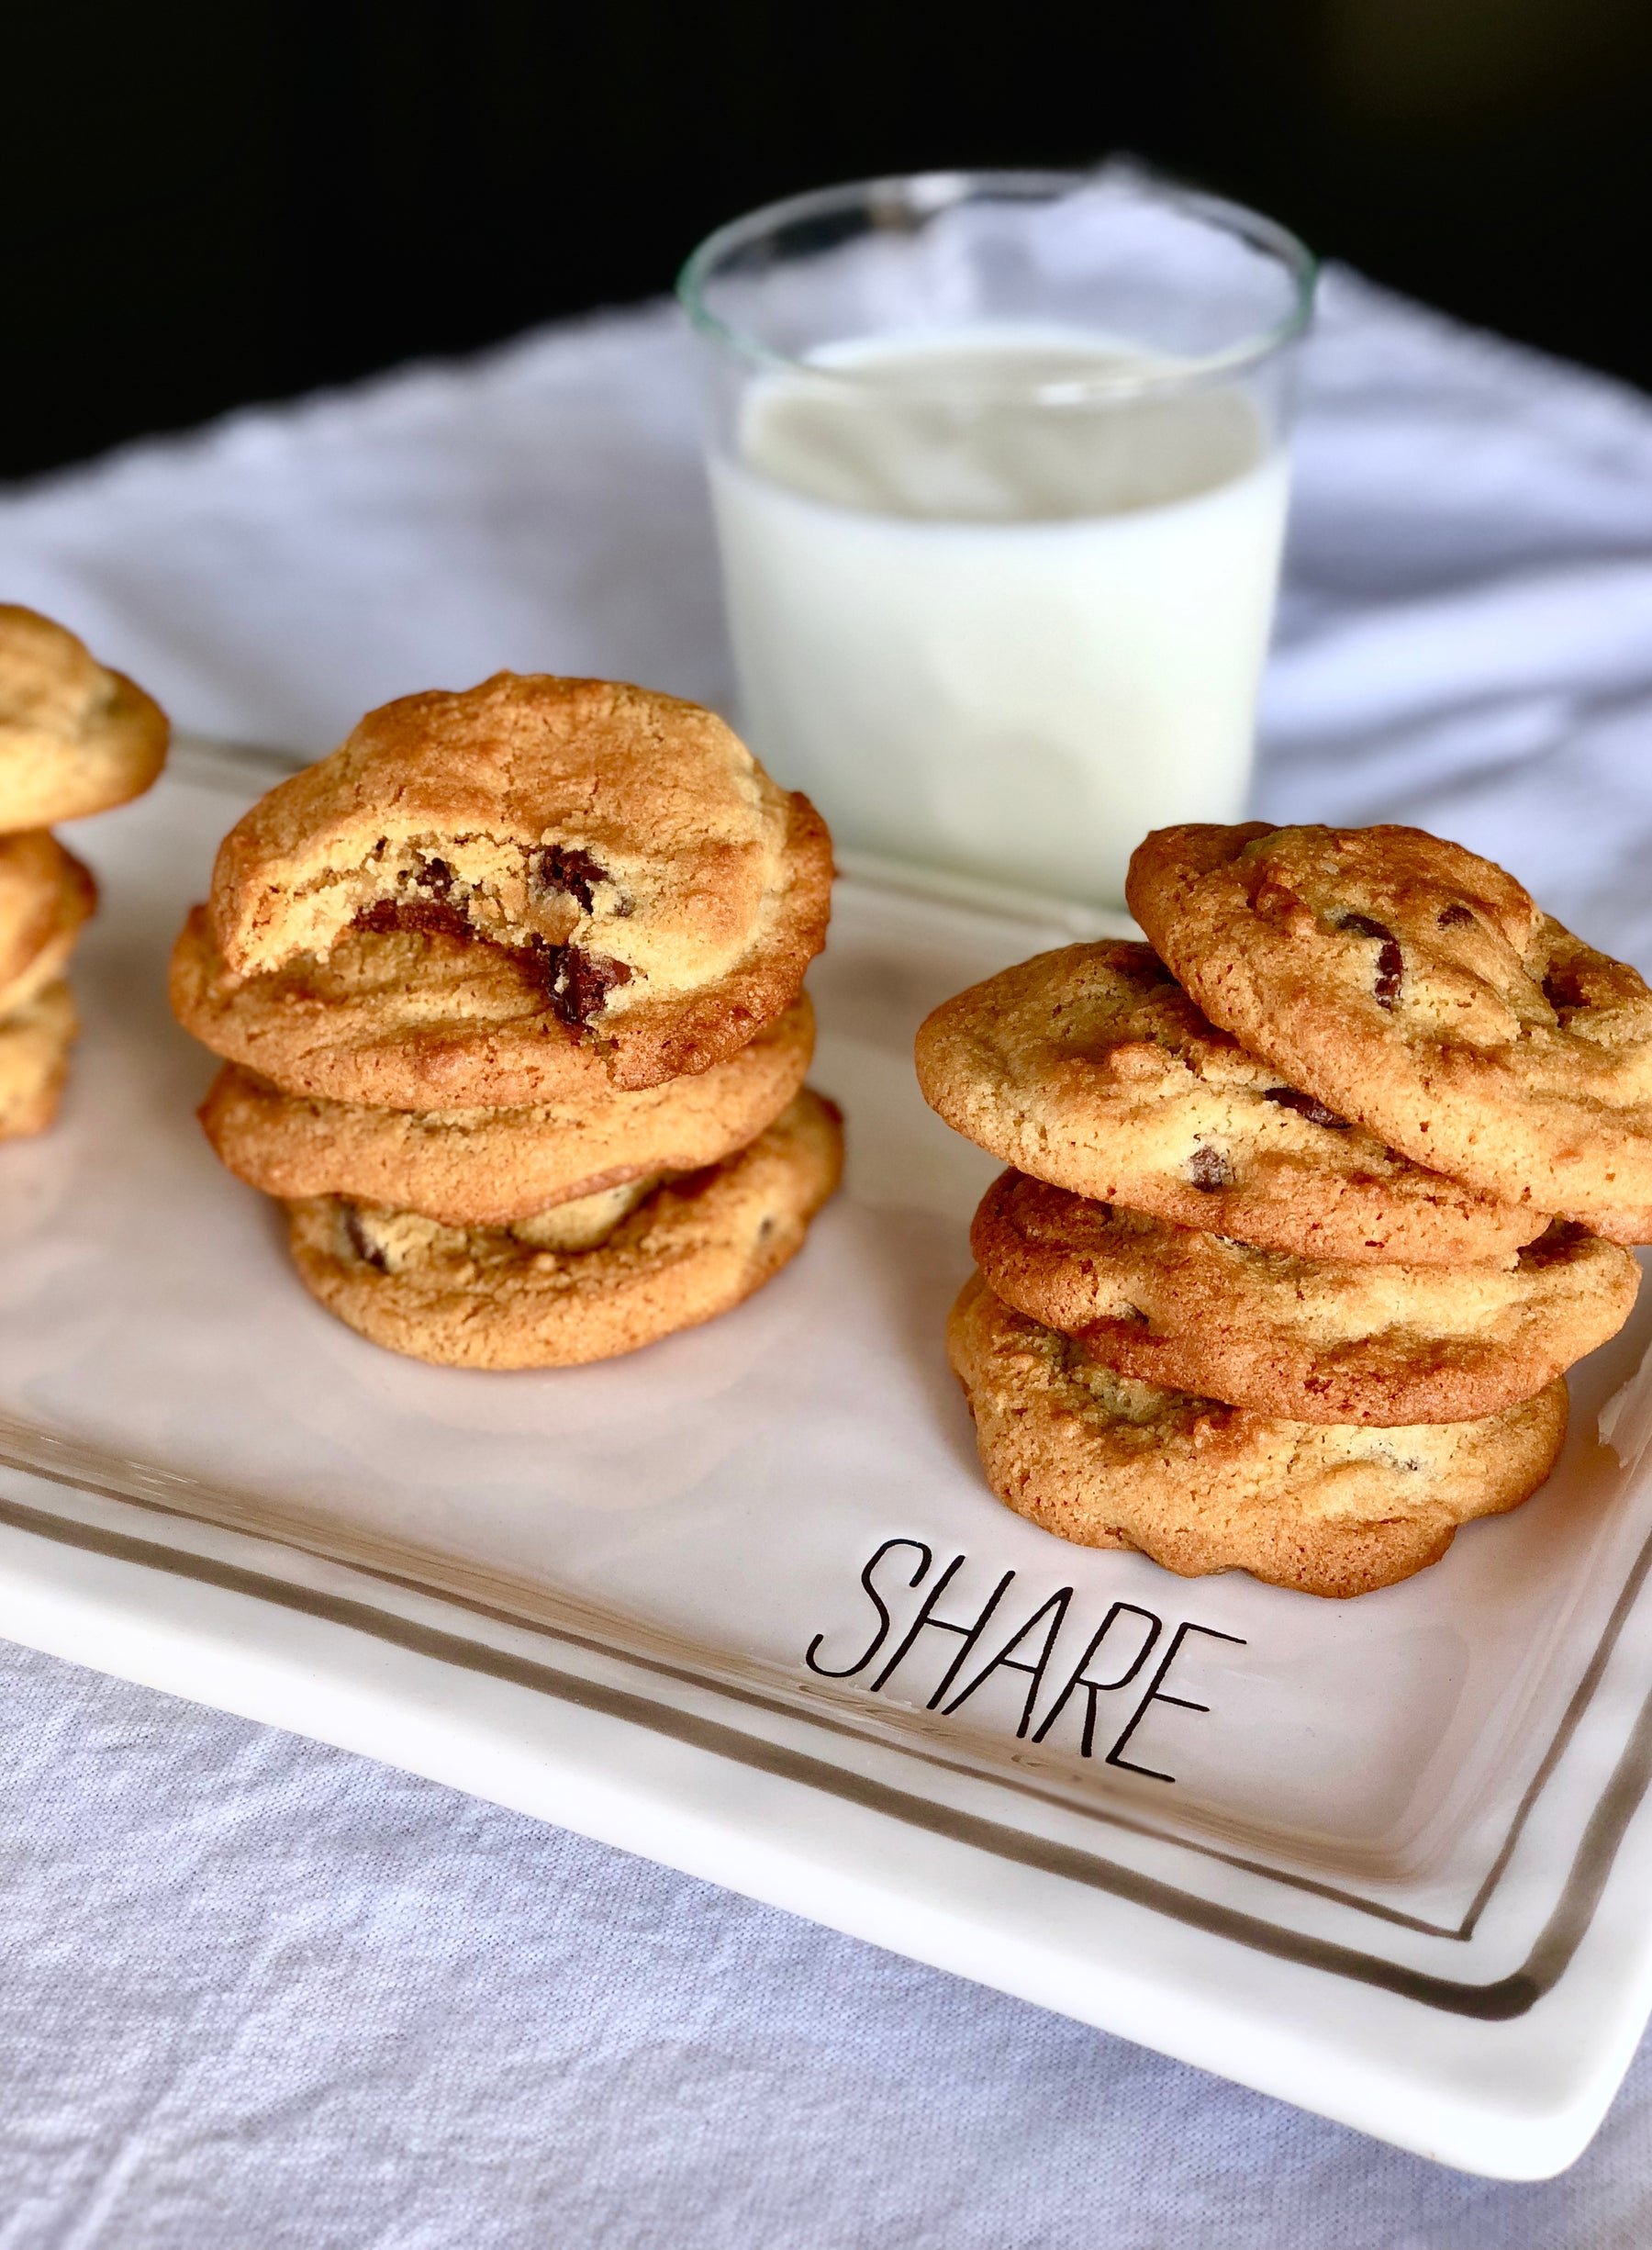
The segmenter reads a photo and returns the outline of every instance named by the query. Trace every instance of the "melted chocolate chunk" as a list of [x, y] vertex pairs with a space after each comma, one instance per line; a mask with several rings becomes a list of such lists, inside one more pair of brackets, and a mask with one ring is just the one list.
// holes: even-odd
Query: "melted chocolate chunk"
[[473, 933], [465, 915], [441, 899], [417, 897], [378, 900], [357, 912], [350, 926], [376, 934], [390, 934], [411, 931], [469, 939]]
[[382, 1272], [389, 1271], [387, 1261], [382, 1249], [371, 1239], [362, 1223], [358, 1210], [352, 1205], [347, 1205], [344, 1215], [344, 1229], [352, 1250], [358, 1259]]
[[1233, 1176], [1226, 1159], [1218, 1151], [1206, 1146], [1195, 1149], [1189, 1162], [1189, 1175], [1191, 1185], [1202, 1192], [1214, 1192], [1232, 1184]]
[[1522, 1270], [1538, 1269], [1570, 1259], [1587, 1237], [1588, 1230], [1578, 1222], [1557, 1218], [1537, 1240], [1523, 1247], [1518, 1253], [1518, 1263]]
[[412, 879], [416, 888], [435, 899], [446, 899], [454, 879], [451, 866], [439, 856], [432, 856], [423, 860]]
[[[1150, 956], [1144, 960], [1133, 957], [1110, 964], [1111, 973], [1121, 982], [1144, 991], [1154, 990], [1175, 981], [1172, 973], [1157, 957]], [[1137, 953], [1146, 949], [1137, 948]]]
[[1542, 988], [1545, 998], [1557, 1013], [1574, 1011], [1589, 1005], [1588, 996], [1583, 991], [1576, 968], [1556, 966], [1550, 968], [1543, 978]]
[[1467, 925], [1473, 923], [1474, 917], [1470, 910], [1461, 903], [1454, 902], [1443, 910], [1437, 917], [1437, 926], [1444, 928]]
[[1295, 1112], [1310, 1123], [1337, 1131], [1351, 1130], [1350, 1123], [1304, 1091], [1286, 1086], [1264, 1090], [1263, 1097], [1266, 1101]]
[[583, 910], [591, 911], [595, 886], [611, 880], [608, 872], [589, 852], [580, 847], [557, 846], [547, 847], [535, 855], [532, 866], [533, 879], [541, 891], [573, 896]]
[[1374, 918], [1356, 912], [1344, 915], [1337, 926], [1346, 932], [1379, 941], [1380, 946], [1377, 963], [1374, 991], [1379, 1005], [1390, 1010], [1401, 991], [1404, 958], [1393, 933]]
[[605, 1006], [608, 992], [630, 980], [633, 972], [627, 964], [569, 946], [544, 949], [558, 956], [549, 981], [550, 1006], [562, 1022], [576, 1028], [584, 1025]]

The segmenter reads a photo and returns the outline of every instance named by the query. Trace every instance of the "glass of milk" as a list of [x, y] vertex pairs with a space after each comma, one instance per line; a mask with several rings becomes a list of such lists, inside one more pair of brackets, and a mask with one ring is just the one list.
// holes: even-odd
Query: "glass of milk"
[[726, 226], [695, 252], [679, 284], [707, 364], [709, 466], [745, 735], [773, 772], [816, 799], [848, 862], [876, 860], [954, 894], [1118, 907], [1130, 851], [1151, 826], [1242, 816], [1253, 757], [1256, 698], [1273, 612], [1286, 509], [1293, 348], [1311, 317], [1314, 263], [1285, 229], [1236, 207], [1111, 168], [1098, 174], [945, 174], [858, 184], [792, 198]]

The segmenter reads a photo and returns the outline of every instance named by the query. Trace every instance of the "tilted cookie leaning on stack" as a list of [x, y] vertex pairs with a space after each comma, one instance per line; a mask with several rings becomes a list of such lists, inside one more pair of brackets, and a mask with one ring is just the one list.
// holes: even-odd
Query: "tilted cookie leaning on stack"
[[96, 908], [96, 886], [90, 872], [50, 834], [50, 823], [92, 815], [128, 801], [151, 786], [164, 760], [170, 733], [165, 714], [132, 681], [98, 665], [73, 633], [28, 609], [0, 603], [0, 1141], [43, 1132], [55, 1116], [79, 1023], [63, 971], [83, 926]]
[[969, 1399], [988, 1480], [1008, 1505], [1065, 1537], [1099, 1547], [1134, 1547], [1186, 1575], [1240, 1566], [1270, 1582], [1342, 1596], [1392, 1583], [1439, 1559], [1461, 1522], [1517, 1506], [1546, 1479], [1566, 1434], [1565, 1369], [1615, 1333], [1633, 1306], [1640, 1271], [1624, 1244], [1652, 1239], [1652, 994], [1636, 973], [1572, 938], [1498, 867], [1420, 831], [1249, 826], [1160, 830], [1134, 854], [1127, 895], [1152, 944], [1077, 944], [1023, 963], [944, 1003], [918, 1035], [924, 1096], [952, 1125], [1010, 1164], [979, 1207], [970, 1237], [979, 1269], [952, 1314], [948, 1350]]
[[841, 1125], [832, 1105], [802, 1085], [814, 1038], [802, 975], [825, 939], [832, 875], [830, 837], [806, 799], [779, 790], [724, 723], [700, 707], [613, 682], [502, 674], [466, 692], [413, 695], [369, 714], [332, 756], [278, 786], [238, 823], [218, 852], [209, 903], [194, 911], [173, 953], [172, 1002], [183, 1025], [227, 1062], [200, 1113], [210, 1141], [232, 1172], [285, 1204], [294, 1261], [309, 1291], [354, 1329], [388, 1348], [437, 1363], [495, 1369], [574, 1364], [620, 1354], [731, 1309], [792, 1257], [841, 1171]]

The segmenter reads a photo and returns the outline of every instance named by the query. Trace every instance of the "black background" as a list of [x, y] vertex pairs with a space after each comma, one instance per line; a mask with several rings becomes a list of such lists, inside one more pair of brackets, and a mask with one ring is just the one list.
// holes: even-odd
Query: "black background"
[[422, 353], [461, 352], [545, 318], [662, 290], [696, 239], [723, 218], [776, 194], [870, 173], [965, 164], [1084, 162], [1122, 148], [1261, 207], [1376, 277], [1511, 333], [1652, 385], [1652, 0], [1133, 0], [1133, 6], [943, 7], [931, 1], [615, 0], [579, 7], [524, 0], [58, 0], [49, 8], [13, 4], [6, 35], [0, 193], [8, 251], [0, 476], [28, 475], [151, 429], [181, 427], [240, 401], [285, 396]]

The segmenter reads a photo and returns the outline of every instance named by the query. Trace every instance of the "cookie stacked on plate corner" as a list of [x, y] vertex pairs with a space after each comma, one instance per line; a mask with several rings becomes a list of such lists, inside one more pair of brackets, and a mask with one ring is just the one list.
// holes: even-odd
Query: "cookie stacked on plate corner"
[[349, 1326], [387, 1348], [436, 1363], [490, 1369], [575, 1364], [617, 1355], [730, 1309], [790, 1259], [841, 1172], [841, 1123], [833, 1105], [803, 1085], [814, 1041], [803, 972], [824, 941], [832, 876], [830, 836], [806, 799], [780, 790], [721, 720], [698, 706], [613, 682], [504, 673], [466, 692], [413, 695], [370, 713], [335, 753], [276, 787], [241, 819], [219, 848], [208, 901], [192, 913], [174, 951], [170, 990], [178, 1020], [226, 1062], [200, 1113], [212, 1147], [233, 1173], [285, 1205], [290, 1248], [305, 1286]]
[[45, 1131], [56, 1114], [79, 1024], [65, 967], [98, 898], [92, 873], [51, 833], [52, 824], [86, 817], [127, 802], [151, 786], [164, 761], [171, 730], [163, 711], [134, 682], [99, 664], [70, 631], [28, 608], [0, 603], [0, 1141]]
[[1565, 1369], [1617, 1332], [1633, 1306], [1640, 1269], [1625, 1245], [1652, 1240], [1652, 992], [1635, 971], [1573, 937], [1496, 865], [1418, 830], [1246, 826], [1174, 827], [1150, 834], [1131, 862], [1128, 903], [1151, 944], [1081, 943], [1037, 957], [946, 1002], [920, 1031], [917, 1065], [925, 1097], [947, 1122], [1011, 1167], [986, 1193], [971, 1232], [978, 1270], [952, 1313], [948, 1352], [969, 1399], [988, 1481], [1009, 1506], [1071, 1540], [1138, 1550], [1189, 1576], [1239, 1566], [1269, 1582], [1343, 1596], [1390, 1584], [1439, 1559], [1461, 1522], [1516, 1506], [1546, 1480], [1566, 1435]]

